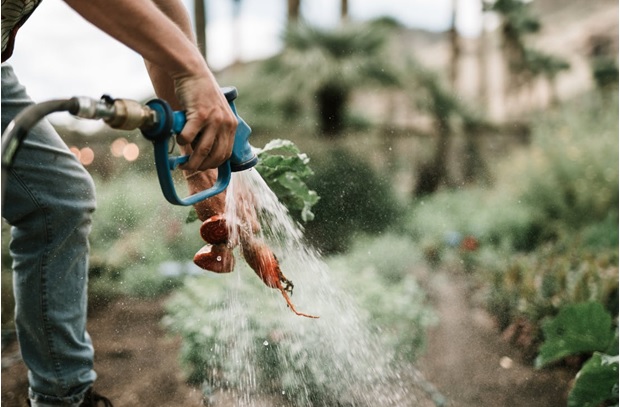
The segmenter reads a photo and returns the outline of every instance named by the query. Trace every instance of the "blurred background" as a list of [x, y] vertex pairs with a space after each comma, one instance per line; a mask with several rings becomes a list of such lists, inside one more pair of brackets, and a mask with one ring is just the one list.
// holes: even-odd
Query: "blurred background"
[[[314, 174], [305, 181], [319, 196], [312, 221], [303, 222], [297, 212], [291, 211], [303, 227], [309, 244], [320, 252], [335, 274], [356, 281], [355, 295], [362, 309], [373, 309], [372, 323], [385, 328], [384, 333], [405, 349], [407, 358], [426, 368], [427, 377], [446, 395], [461, 399], [461, 406], [486, 405], [470, 394], [449, 394], [459, 387], [432, 360], [468, 329], [481, 329], [471, 318], [472, 310], [483, 312], [493, 335], [520, 355], [502, 360], [504, 370], [516, 363], [531, 371], [549, 334], [544, 325], [567, 308], [584, 303], [599, 303], [602, 318], [617, 335], [618, 295], [618, 2], [607, 0], [441, 0], [309, 0], [187, 0], [201, 47], [221, 84], [239, 88], [238, 111], [254, 130], [250, 142], [258, 148], [275, 138], [292, 140], [307, 155]], [[50, 119], [96, 181], [99, 202], [91, 239], [91, 300], [94, 311], [122, 298], [175, 298], [165, 312], [175, 320], [192, 319], [189, 288], [199, 276], [189, 263], [199, 246], [196, 223], [186, 223], [187, 209], [169, 206], [161, 195], [151, 161], [151, 146], [138, 134], [109, 130], [102, 124], [54, 114]], [[148, 99], [154, 97], [140, 57], [92, 28], [62, 2], [45, 1], [20, 32], [11, 64], [35, 101], [78, 95]], [[554, 365], [570, 372], [565, 377], [540, 378], [558, 383], [553, 391], [535, 393], [523, 405], [565, 406], [573, 377], [595, 351], [608, 351], [607, 345], [598, 344]], [[8, 227], [3, 222], [2, 257], [2, 339], [12, 337], [12, 301]], [[185, 331], [172, 325], [185, 339], [185, 360], [198, 357], [190, 349], [200, 331]], [[442, 313], [462, 312], [459, 331], [449, 331], [450, 316]], [[409, 278], [416, 283], [414, 291], [402, 289]], [[597, 388], [602, 402], [614, 397]], [[400, 303], [389, 300], [396, 292], [403, 297]], [[372, 287], [382, 283], [381, 295]], [[258, 327], [257, 339], [266, 334]]]

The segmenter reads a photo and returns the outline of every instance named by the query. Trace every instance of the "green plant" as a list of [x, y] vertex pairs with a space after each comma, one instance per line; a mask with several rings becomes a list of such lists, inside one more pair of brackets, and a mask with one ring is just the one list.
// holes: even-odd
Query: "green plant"
[[528, 167], [524, 172], [525, 179], [522, 200], [530, 207], [531, 211], [548, 220], [545, 227], [551, 231], [561, 226], [575, 230], [594, 223], [600, 222], [612, 214], [618, 214], [618, 129], [617, 100], [610, 101], [609, 109], [602, 109], [593, 100], [586, 97], [587, 102], [576, 102], [543, 119], [535, 126], [532, 151], [527, 163]]
[[[310, 160], [306, 154], [301, 153], [297, 146], [289, 140], [275, 139], [269, 142], [262, 148], [256, 151], [259, 160], [255, 169], [281, 202], [295, 218], [299, 218], [304, 222], [308, 222], [314, 219], [312, 208], [320, 199], [316, 192], [310, 189], [305, 181], [315, 173], [308, 164]], [[191, 223], [198, 219], [195, 209], [191, 208], [185, 223]]]
[[590, 407], [618, 405], [618, 327], [613, 328], [612, 317], [599, 302], [585, 302], [570, 305], [562, 309], [556, 317], [546, 323], [543, 328], [545, 339], [536, 362], [537, 367], [544, 367], [573, 355], [592, 355], [581, 368], [577, 376], [568, 398], [568, 407]]
[[537, 249], [533, 253], [512, 256], [506, 261], [500, 262], [493, 268], [485, 268], [478, 273], [488, 281], [487, 307], [500, 321], [501, 328], [505, 328], [512, 323], [525, 319], [535, 326], [531, 334], [534, 346], [537, 340], [540, 323], [545, 317], [555, 315], [562, 307], [584, 301], [596, 301], [605, 305], [610, 312], [616, 312], [618, 295], [617, 252], [608, 250], [594, 254], [585, 249], [580, 249], [576, 246], [560, 247], [551, 245]]
[[564, 60], [531, 48], [527, 45], [526, 36], [540, 32], [541, 26], [540, 20], [535, 16], [529, 3], [521, 0], [498, 0], [496, 1], [485, 1], [485, 9], [497, 12], [503, 19], [501, 30], [503, 44], [502, 49], [512, 77], [512, 91], [517, 89], [515, 85], [531, 83], [536, 76], [542, 76], [552, 82], [559, 72], [566, 70], [571, 66]]
[[320, 195], [322, 199], [314, 206], [315, 220], [306, 226], [306, 235], [309, 241], [324, 253], [336, 253], [345, 251], [356, 234], [361, 233], [376, 234], [386, 230], [398, 222], [402, 209], [396, 201], [390, 182], [382, 177], [367, 163], [344, 149], [332, 149], [323, 160], [317, 160], [315, 166], [315, 175], [308, 180], [308, 185]]
[[393, 349], [406, 360], [414, 361], [425, 346], [425, 329], [436, 322], [436, 317], [427, 304], [426, 295], [418, 283], [412, 271], [413, 266], [422, 262], [423, 254], [416, 246], [415, 242], [404, 236], [389, 233], [380, 237], [356, 239], [347, 253], [327, 260], [331, 270], [342, 276], [341, 284], [347, 287], [361, 308], [369, 314], [371, 324], [381, 333], [386, 349]]
[[592, 74], [598, 88], [602, 90], [610, 90], [618, 87], [618, 77], [619, 71], [617, 62], [612, 56], [601, 56], [594, 58], [592, 64]]
[[314, 220], [314, 214], [310, 209], [319, 201], [319, 197], [315, 191], [309, 189], [305, 181], [315, 173], [308, 165], [309, 159], [307, 155], [301, 153], [295, 144], [288, 140], [275, 139], [266, 144], [263, 148], [258, 150], [259, 163], [256, 169], [281, 202], [292, 213], [299, 216], [303, 222]]
[[300, 259], [291, 252], [282, 257], [281, 268], [294, 280], [297, 299], [309, 303], [303, 308], [319, 315], [320, 319], [311, 321], [294, 315], [284, 307], [277, 293], [268, 290], [245, 264], [239, 263], [233, 275], [212, 275], [194, 280], [175, 293], [167, 305], [168, 314], [164, 322], [170, 330], [181, 335], [183, 339], [181, 359], [191, 381], [203, 385], [207, 392], [215, 388], [233, 389], [244, 394], [260, 394], [279, 395], [299, 406], [330, 405], [373, 405], [379, 395], [391, 392], [388, 378], [398, 381], [392, 374], [392, 364], [397, 364], [396, 355], [402, 360], [413, 360], [424, 344], [424, 328], [434, 320], [425, 302], [425, 297], [408, 267], [420, 258], [409, 241], [396, 236], [387, 237], [360, 242], [352, 254], [333, 259], [327, 267], [312, 253], [302, 254]]
[[[107, 182], [95, 177], [98, 195], [98, 207], [94, 214], [91, 237], [90, 283], [91, 299], [96, 302], [105, 302], [114, 297], [123, 294], [143, 296], [159, 291], [164, 292], [175, 284], [167, 282], [167, 278], [159, 273], [159, 268], [162, 263], [169, 261], [185, 262], [192, 259], [195, 253], [203, 243], [194, 225], [185, 225], [186, 209], [168, 204], [163, 197], [155, 174], [127, 172]], [[138, 280], [144, 278], [144, 285]]]

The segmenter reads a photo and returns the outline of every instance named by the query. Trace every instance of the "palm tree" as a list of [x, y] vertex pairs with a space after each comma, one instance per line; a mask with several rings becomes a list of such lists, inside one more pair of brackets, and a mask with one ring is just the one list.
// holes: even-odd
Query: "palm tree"
[[498, 0], [493, 3], [485, 5], [485, 9], [498, 12], [502, 17], [502, 50], [509, 69], [509, 85], [506, 90], [507, 94], [515, 93], [520, 86], [531, 85], [536, 78], [541, 76], [546, 79], [550, 87], [553, 101], [555, 101], [555, 92], [554, 81], [559, 72], [569, 69], [570, 65], [565, 61], [557, 57], [545, 54], [537, 50], [530, 48], [526, 42], [526, 36], [541, 31], [541, 22], [532, 14], [528, 3], [520, 0]]
[[448, 162], [449, 153], [459, 122], [465, 138], [463, 174], [465, 181], [472, 182], [479, 180], [488, 182], [488, 172], [479, 149], [478, 134], [490, 127], [487, 121], [483, 116], [473, 113], [471, 107], [463, 105], [455, 96], [448, 86], [446, 86], [437, 74], [423, 67], [414, 60], [408, 60], [404, 74], [411, 79], [404, 86], [412, 101], [430, 116], [433, 121], [434, 152], [429, 160], [418, 167], [416, 176], [417, 180], [414, 190], [414, 196], [421, 196], [433, 193], [443, 185], [449, 185]]
[[368, 23], [364, 25], [345, 25], [333, 31], [327, 31], [307, 26], [289, 27], [284, 36], [285, 50], [267, 64], [269, 71], [279, 79], [279, 91], [287, 97], [314, 101], [321, 132], [328, 136], [338, 136], [344, 128], [347, 105], [352, 91], [356, 87], [373, 82], [385, 85], [397, 84], [397, 79], [386, 57], [381, 59], [381, 52], [386, 40], [386, 30]]
[[450, 91], [444, 87], [437, 75], [429, 71], [414, 65], [409, 65], [413, 75], [416, 79], [415, 85], [418, 89], [408, 92], [418, 98], [418, 104], [433, 117], [436, 140], [433, 157], [426, 163], [420, 166], [414, 193], [417, 197], [435, 192], [442, 184], [446, 183], [448, 176], [447, 159], [453, 132], [451, 121], [452, 116], [459, 111], [460, 107], [459, 103]]

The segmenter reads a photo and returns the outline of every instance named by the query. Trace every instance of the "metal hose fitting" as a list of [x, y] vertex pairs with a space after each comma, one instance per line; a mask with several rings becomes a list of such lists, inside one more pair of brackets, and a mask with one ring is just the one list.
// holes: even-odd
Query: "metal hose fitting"
[[154, 111], [148, 107], [143, 105], [136, 101], [128, 99], [114, 99], [104, 95], [100, 100], [84, 97], [78, 97], [79, 109], [75, 115], [82, 118], [93, 119], [103, 119], [106, 124], [115, 129], [132, 130], [144, 127], [149, 127], [153, 125], [157, 119]]

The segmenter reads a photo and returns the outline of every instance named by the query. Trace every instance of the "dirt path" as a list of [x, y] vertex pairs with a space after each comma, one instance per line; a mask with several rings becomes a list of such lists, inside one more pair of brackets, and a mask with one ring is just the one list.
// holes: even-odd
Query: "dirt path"
[[535, 370], [521, 359], [517, 350], [502, 340], [492, 320], [483, 310], [472, 307], [468, 297], [465, 281], [462, 276], [446, 272], [439, 272], [432, 277], [429, 286], [441, 322], [429, 333], [428, 350], [417, 366], [449, 401], [448, 406], [462, 407], [565, 407], [569, 381], [574, 373], [563, 370]]
[[[200, 390], [189, 386], [184, 382], [178, 361], [179, 341], [168, 336], [159, 324], [164, 313], [162, 308], [163, 300], [143, 300], [123, 298], [113, 302], [91, 313], [88, 328], [96, 350], [95, 369], [99, 376], [95, 386], [96, 390], [112, 400], [115, 406], [159, 406], [163, 407], [202, 406], [202, 395]], [[17, 344], [13, 343], [2, 355], [3, 362], [1, 386], [2, 390], [1, 403], [3, 407], [24, 407], [27, 391], [26, 369], [22, 361], [16, 358]]]

